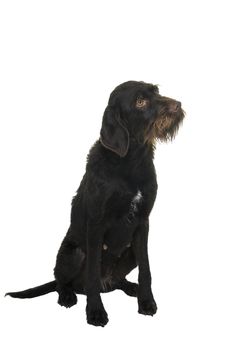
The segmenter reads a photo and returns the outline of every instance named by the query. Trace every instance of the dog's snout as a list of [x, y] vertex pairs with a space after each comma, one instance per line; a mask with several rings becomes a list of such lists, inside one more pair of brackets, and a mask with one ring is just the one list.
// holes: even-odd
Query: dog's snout
[[171, 102], [169, 106], [169, 111], [172, 113], [174, 113], [178, 111], [179, 109], [180, 111], [181, 106], [181, 102], [177, 101], [175, 101], [175, 100]]

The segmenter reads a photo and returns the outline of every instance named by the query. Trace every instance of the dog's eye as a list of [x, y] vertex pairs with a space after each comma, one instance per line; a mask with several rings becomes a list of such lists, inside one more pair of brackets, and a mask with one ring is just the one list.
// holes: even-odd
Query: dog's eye
[[138, 98], [136, 102], [136, 108], [143, 108], [147, 106], [148, 102], [148, 100], [147, 99], [139, 98]]

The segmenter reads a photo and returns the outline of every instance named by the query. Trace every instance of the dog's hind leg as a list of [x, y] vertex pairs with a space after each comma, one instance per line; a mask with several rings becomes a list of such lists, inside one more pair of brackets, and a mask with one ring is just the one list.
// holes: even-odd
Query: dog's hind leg
[[57, 290], [59, 295], [58, 302], [59, 305], [64, 306], [67, 308], [69, 308], [73, 306], [77, 303], [77, 297], [75, 293], [72, 288], [68, 285], [58, 285]]
[[77, 245], [72, 242], [66, 237], [65, 237], [59, 250], [57, 257], [56, 265], [54, 269], [54, 273], [57, 283], [57, 291], [59, 295], [58, 302], [61, 306], [70, 307], [77, 303], [77, 297], [75, 293], [76, 292], [73, 283], [74, 281], [80, 273], [85, 257], [85, 255]]
[[128, 295], [133, 297], [137, 297], [138, 293], [138, 284], [136, 283], [131, 282], [126, 279], [124, 279], [120, 281], [116, 289], [122, 290], [124, 293]]
[[124, 277], [127, 275], [137, 266], [135, 257], [131, 247], [124, 252], [123, 253], [120, 258], [113, 271], [113, 284], [115, 284], [115, 289], [119, 289], [125, 292], [127, 295], [136, 297], [137, 295], [138, 285], [139, 284], [130, 282]]

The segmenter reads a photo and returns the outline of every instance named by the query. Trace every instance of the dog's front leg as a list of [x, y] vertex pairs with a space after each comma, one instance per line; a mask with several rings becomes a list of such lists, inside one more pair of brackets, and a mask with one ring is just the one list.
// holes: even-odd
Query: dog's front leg
[[101, 259], [103, 240], [103, 229], [102, 225], [89, 222], [88, 224], [87, 237], [87, 275], [86, 282], [87, 304], [86, 308], [87, 320], [88, 323], [97, 326], [105, 326], [108, 321], [108, 316], [104, 308], [100, 295], [101, 264]]
[[149, 315], [153, 316], [157, 311], [157, 307], [152, 293], [151, 286], [151, 276], [149, 263], [147, 243], [148, 243], [149, 221], [148, 219], [142, 219], [135, 233], [134, 241], [133, 246], [134, 251], [138, 265], [139, 270], [138, 283], [138, 305], [139, 307], [138, 312], [142, 314]]

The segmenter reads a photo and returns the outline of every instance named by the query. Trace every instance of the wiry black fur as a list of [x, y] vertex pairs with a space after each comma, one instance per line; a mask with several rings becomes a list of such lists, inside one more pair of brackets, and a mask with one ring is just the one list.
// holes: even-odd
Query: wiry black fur
[[[156, 174], [153, 163], [154, 148], [156, 139], [167, 140], [173, 138], [184, 116], [180, 103], [160, 95], [157, 86], [140, 82], [130, 81], [119, 86], [112, 92], [103, 119], [100, 138], [91, 149], [87, 160], [86, 171], [76, 195], [72, 200], [71, 224], [58, 252], [56, 264], [54, 271], [55, 281], [22, 292], [6, 293], [15, 298], [30, 298], [45, 294], [56, 290], [59, 295], [58, 303], [63, 306], [70, 307], [77, 303], [77, 294], [87, 294], [87, 305], [86, 310], [88, 323], [98, 326], [103, 326], [109, 321], [99, 293], [120, 289], [130, 296], [137, 296], [138, 300], [139, 312], [146, 315], [153, 315], [157, 308], [151, 289], [151, 278], [147, 248], [149, 225], [149, 216], [155, 201], [157, 190]], [[138, 284], [127, 281], [125, 276], [137, 266], [139, 267]]]

